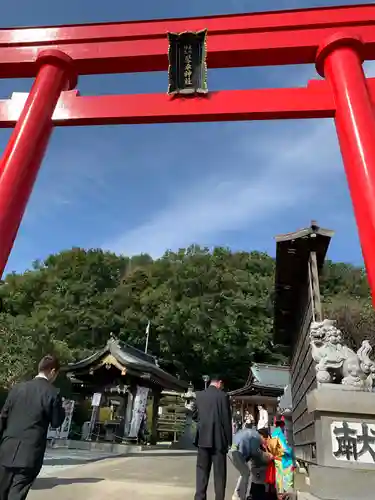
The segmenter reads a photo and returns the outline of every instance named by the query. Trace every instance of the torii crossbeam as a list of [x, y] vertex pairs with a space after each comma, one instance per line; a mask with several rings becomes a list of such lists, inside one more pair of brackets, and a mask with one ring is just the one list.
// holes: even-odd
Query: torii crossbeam
[[[0, 163], [0, 277], [3, 272], [54, 126], [157, 123], [304, 118], [334, 118], [351, 195], [373, 300], [375, 296], [375, 120], [373, 105], [375, 97], [375, 79], [366, 80], [362, 66], [363, 60], [375, 60], [375, 4], [197, 18], [52, 27], [0, 29], [0, 78], [35, 77], [30, 94], [14, 94], [11, 99], [0, 101], [0, 127], [15, 127]], [[133, 72], [166, 71], [168, 67], [168, 47], [167, 32], [209, 30], [207, 64], [209, 68], [221, 68], [314, 63], [319, 73], [326, 81], [314, 80], [304, 88], [247, 90], [211, 92], [208, 96], [192, 98], [172, 97], [163, 94], [82, 96], [75, 90], [78, 75]]]

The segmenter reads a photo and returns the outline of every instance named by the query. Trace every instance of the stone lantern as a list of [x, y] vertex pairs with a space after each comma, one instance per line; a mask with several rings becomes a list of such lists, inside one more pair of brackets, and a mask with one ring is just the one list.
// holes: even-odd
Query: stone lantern
[[195, 394], [193, 385], [190, 383], [186, 392], [182, 396], [185, 402], [186, 415], [186, 419], [184, 431], [180, 438], [178, 442], [178, 448], [189, 449], [193, 448], [193, 444], [195, 436], [193, 430], [193, 413], [195, 406], [196, 394]]

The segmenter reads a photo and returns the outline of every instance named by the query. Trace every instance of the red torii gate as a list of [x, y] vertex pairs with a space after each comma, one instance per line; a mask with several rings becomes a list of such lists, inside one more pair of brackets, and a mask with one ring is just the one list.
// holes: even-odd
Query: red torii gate
[[[0, 78], [36, 77], [25, 103], [16, 98], [0, 101], [0, 127], [15, 127], [0, 163], [0, 277], [3, 272], [52, 131], [54, 126], [114, 124], [142, 124], [147, 123], [305, 118], [334, 118], [353, 204], [372, 295], [375, 302], [375, 117], [373, 107], [375, 96], [375, 79], [366, 80], [362, 67], [363, 60], [375, 60], [375, 5], [347, 6], [198, 18], [33, 28], [7, 29], [0, 30]], [[168, 49], [167, 32], [197, 31], [208, 28], [208, 68], [220, 68], [315, 63], [318, 72], [327, 81], [311, 81], [305, 88], [229, 91], [212, 92], [207, 96], [193, 98], [175, 98], [162, 94], [94, 96], [86, 97], [73, 90], [79, 74], [93, 74], [162, 71], [168, 68]]]

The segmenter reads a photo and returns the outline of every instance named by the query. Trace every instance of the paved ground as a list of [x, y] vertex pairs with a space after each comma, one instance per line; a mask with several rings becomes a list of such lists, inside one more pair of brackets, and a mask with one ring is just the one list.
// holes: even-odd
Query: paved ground
[[47, 451], [45, 458], [43, 467], [39, 477], [47, 477], [51, 475], [55, 475], [65, 470], [85, 464], [92, 463], [108, 458], [113, 458], [117, 456], [112, 453], [107, 453], [95, 451], [75, 450], [58, 448], [60, 449], [51, 449]]
[[[29, 496], [30, 500], [50, 500], [52, 495], [55, 500], [75, 500], [80, 497], [90, 500], [102, 500], [107, 497], [113, 500], [123, 500], [133, 494], [135, 498], [144, 498], [158, 500], [192, 500], [194, 493], [195, 469], [195, 454], [191, 452], [164, 450], [151, 450], [126, 457], [122, 457], [94, 452], [54, 450], [47, 455], [43, 469]], [[236, 477], [235, 469], [228, 462], [228, 478], [227, 499], [231, 498]], [[211, 484], [209, 498], [214, 498]]]

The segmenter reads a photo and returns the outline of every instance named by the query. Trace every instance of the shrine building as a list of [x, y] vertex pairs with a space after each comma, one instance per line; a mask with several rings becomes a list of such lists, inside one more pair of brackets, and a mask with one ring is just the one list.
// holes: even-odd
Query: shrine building
[[264, 405], [268, 412], [270, 426], [272, 423], [273, 418], [277, 411], [279, 398], [284, 394], [284, 389], [289, 385], [289, 367], [257, 363], [253, 363], [250, 368], [249, 375], [244, 387], [240, 388], [229, 393], [232, 403], [233, 411], [240, 410], [243, 418], [246, 411], [249, 411], [257, 422], [258, 416], [258, 405]]
[[148, 410], [146, 414], [150, 415], [151, 443], [157, 443], [157, 430], [158, 410], [162, 391], [167, 390], [182, 393], [186, 391], [188, 384], [163, 370], [152, 355], [143, 352], [115, 338], [111, 337], [103, 348], [83, 360], [68, 365], [64, 369], [73, 386], [73, 392], [81, 401], [97, 394], [100, 400], [96, 419], [92, 424], [95, 431], [91, 430], [94, 439], [99, 440], [119, 442], [136, 441], [137, 437], [131, 429], [134, 422], [134, 406], [141, 392]]

